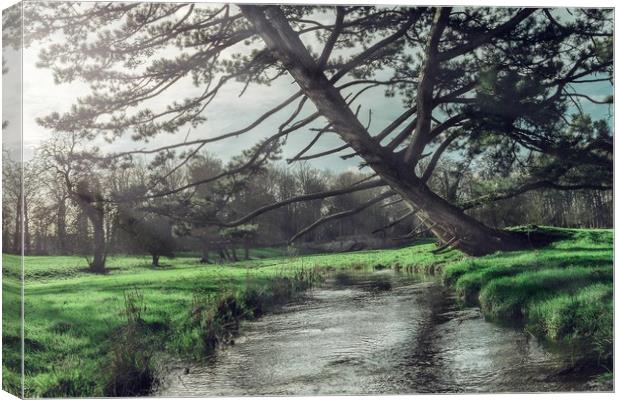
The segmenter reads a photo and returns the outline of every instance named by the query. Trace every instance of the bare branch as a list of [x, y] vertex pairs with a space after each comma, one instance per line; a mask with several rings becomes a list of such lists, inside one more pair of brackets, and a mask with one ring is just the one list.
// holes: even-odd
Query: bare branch
[[455, 131], [447, 137], [435, 151], [428, 165], [425, 170], [421, 179], [422, 181], [426, 182], [431, 176], [441, 156], [446, 150], [454, 140], [460, 136], [462, 132], [458, 131]]
[[421, 153], [428, 139], [428, 134], [431, 127], [431, 122], [433, 107], [433, 96], [435, 81], [435, 75], [437, 71], [438, 46], [443, 32], [447, 25], [451, 8], [447, 7], [441, 7], [436, 9], [424, 56], [424, 62], [420, 71], [416, 101], [417, 109], [417, 121], [413, 138], [405, 153], [404, 159], [405, 163], [414, 163]]
[[340, 68], [338, 72], [328, 79], [332, 83], [334, 83], [346, 75], [350, 71], [356, 67], [376, 57], [378, 52], [379, 53], [389, 48], [389, 46], [404, 36], [409, 29], [417, 20], [421, 15], [418, 9], [414, 9], [409, 15], [407, 22], [402, 25], [396, 32], [371, 46], [367, 49], [360, 53]]
[[613, 103], [613, 101], [611, 97], [601, 101], [599, 100], [594, 99], [591, 97], [585, 94], [577, 93], [572, 92], [570, 93], [567, 92], [567, 96], [571, 97], [573, 96], [583, 98], [595, 104], [608, 105], [614, 104]]
[[320, 138], [331, 126], [331, 124], [328, 124], [318, 132], [315, 136], [301, 151], [291, 158], [287, 159], [287, 163], [292, 163], [292, 162], [300, 160], [303, 155], [314, 146], [314, 145]]
[[[246, 163], [238, 167], [230, 169], [212, 177], [190, 183], [176, 188], [146, 196], [143, 199], [162, 197], [181, 192], [190, 188], [218, 180], [228, 176], [238, 174], [256, 165], [261, 153], [276, 142], [280, 138], [292, 132], [297, 130], [306, 125], [318, 117], [318, 113], [315, 113], [287, 129], [281, 131], [265, 140]], [[257, 163], [259, 164], [265, 160], [265, 156]]]
[[180, 147], [195, 145], [197, 144], [202, 145], [213, 142], [240, 135], [248, 132], [255, 128], [267, 119], [293, 102], [302, 95], [301, 90], [285, 100], [277, 106], [264, 113], [257, 119], [247, 126], [243, 128], [211, 138], [189, 141], [147, 150], [146, 149], [115, 153], [101, 158], [104, 159], [113, 159], [135, 154], [152, 154]]
[[394, 226], [395, 226], [414, 214], [414, 210], [409, 210], [409, 211], [405, 213], [405, 214], [386, 225], [371, 232], [374, 234], [385, 231], [390, 228]]
[[339, 37], [343, 27], [343, 21], [346, 13], [344, 7], [336, 7], [336, 20], [334, 24], [334, 28], [324, 47], [321, 55], [318, 61], [318, 67], [323, 70]]
[[459, 206], [464, 210], [478, 207], [496, 201], [508, 199], [530, 191], [545, 188], [560, 190], [612, 190], [613, 186], [586, 183], [582, 184], [565, 185], [546, 180], [540, 180], [542, 181], [529, 182], [515, 188], [501, 192], [491, 193], [463, 203]]
[[289, 239], [289, 243], [293, 243], [297, 239], [315, 229], [319, 226], [332, 220], [347, 217], [358, 213], [375, 204], [396, 194], [395, 192], [391, 191], [387, 191], [376, 197], [364, 203], [353, 209], [348, 210], [324, 216], [319, 219], [310, 225], [309, 225], [298, 232], [292, 237]]
[[390, 206], [398, 204], [404, 201], [403, 197], [398, 199], [394, 200], [390, 202], [386, 203], [380, 206], [383, 208], [390, 207]]
[[217, 225], [229, 227], [240, 225], [251, 220], [256, 217], [269, 211], [294, 203], [320, 199], [324, 199], [341, 195], [370, 189], [388, 185], [380, 179], [374, 181], [352, 185], [345, 188], [319, 192], [297, 196], [284, 200], [264, 206], [236, 220], [228, 222], [218, 222]]

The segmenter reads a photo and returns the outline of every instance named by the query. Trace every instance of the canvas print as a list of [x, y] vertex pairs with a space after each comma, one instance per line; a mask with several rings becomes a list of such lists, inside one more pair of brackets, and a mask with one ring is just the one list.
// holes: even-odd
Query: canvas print
[[2, 210], [2, 389], [19, 397], [208, 397], [212, 396], [540, 392], [613, 392], [613, 9], [399, 5], [234, 4], [207, 2], [25, 1], [3, 9]]

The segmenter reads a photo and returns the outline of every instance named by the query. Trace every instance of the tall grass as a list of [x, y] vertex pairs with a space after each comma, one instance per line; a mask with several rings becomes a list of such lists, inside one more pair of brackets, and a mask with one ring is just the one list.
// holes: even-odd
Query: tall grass
[[153, 364], [153, 351], [144, 339], [147, 328], [142, 316], [147, 307], [142, 292], [137, 289], [124, 292], [125, 307], [122, 312], [125, 316], [127, 322], [116, 333], [104, 367], [105, 382], [104, 391], [105, 396], [118, 397], [138, 396], [148, 394], [156, 379]]
[[484, 315], [492, 319], [524, 323], [530, 332], [549, 340], [583, 345], [586, 352], [591, 351], [604, 363], [610, 364], [613, 347], [613, 325], [612, 321], [613, 307], [613, 232], [609, 230], [574, 230], [546, 228], [561, 233], [565, 238], [543, 249], [508, 253], [498, 253], [484, 257], [464, 259], [446, 266], [441, 277], [445, 284], [454, 288], [459, 298], [467, 304], [479, 304]]
[[323, 272], [320, 268], [302, 269], [296, 271], [290, 276], [278, 275], [260, 284], [247, 282], [244, 288], [236, 291], [225, 291], [215, 294], [209, 294], [195, 293], [189, 312], [189, 317], [182, 333], [176, 342], [177, 350], [185, 354], [198, 358], [210, 355], [219, 345], [231, 343], [234, 337], [238, 334], [240, 322], [245, 319], [251, 319], [259, 317], [265, 313], [290, 301], [301, 293], [323, 280]]
[[528, 316], [529, 306], [533, 300], [555, 297], [559, 293], [572, 292], [592, 283], [610, 281], [614, 277], [610, 268], [596, 268], [574, 267], [563, 269], [547, 269], [536, 271], [523, 272], [509, 277], [503, 277], [491, 280], [481, 290], [479, 298], [483, 312], [492, 318], [508, 319], [513, 318], [522, 318]]
[[567, 293], [545, 300], [534, 302], [530, 305], [528, 312], [530, 330], [551, 340], [589, 340], [604, 361], [611, 361], [613, 345], [613, 285], [609, 283], [595, 283], [579, 289], [573, 293]]

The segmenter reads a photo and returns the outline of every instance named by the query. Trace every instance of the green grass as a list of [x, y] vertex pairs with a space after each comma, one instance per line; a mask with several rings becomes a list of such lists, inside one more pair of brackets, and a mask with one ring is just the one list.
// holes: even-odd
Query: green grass
[[[200, 264], [197, 257], [179, 257], [161, 260], [162, 267], [152, 269], [149, 256], [140, 257], [130, 256], [109, 258], [110, 273], [106, 275], [94, 275], [86, 271], [87, 261], [80, 257], [54, 257], [34, 256], [25, 258], [25, 305], [26, 369], [25, 390], [27, 396], [101, 396], [106, 394], [106, 371], [115, 363], [111, 359], [113, 347], [127, 323], [125, 312], [125, 293], [139, 287], [146, 310], [142, 313], [144, 341], [150, 342], [150, 347], [167, 353], [199, 357], [203, 332], [200, 326], [191, 323], [192, 312], [195, 308], [197, 299], [210, 299], [212, 309], [220, 296], [230, 292], [242, 299], [247, 288], [260, 292], [281, 290], [269, 285], [282, 278], [293, 277], [302, 270], [350, 268], [382, 264], [391, 266], [418, 258], [421, 264], [435, 262], [439, 259], [429, 254], [432, 244], [407, 249], [361, 252], [344, 255], [320, 255], [258, 259], [227, 264]], [[4, 318], [4, 342], [16, 344], [5, 349], [4, 388], [18, 393], [19, 376], [19, 319]], [[19, 286], [14, 279], [19, 273], [19, 257], [7, 255], [4, 260], [5, 272], [4, 288], [6, 295], [14, 294], [17, 301], [10, 303], [19, 316]]]
[[18, 257], [2, 254], [2, 269], [3, 273], [2, 290], [2, 318], [3, 350], [2, 379], [4, 389], [10, 389], [11, 392], [17, 395], [21, 395], [21, 300], [21, 287], [19, 279], [19, 272], [21, 269], [20, 259]]
[[444, 283], [455, 288], [457, 294], [466, 304], [479, 304], [484, 314], [491, 319], [517, 321], [525, 324], [527, 329], [539, 336], [557, 342], [580, 342], [595, 350], [602, 359], [610, 361], [612, 353], [613, 323], [613, 230], [573, 230], [553, 228], [544, 228], [550, 231], [566, 234], [566, 238], [541, 249], [509, 253], [500, 253], [478, 258], [468, 258], [446, 266], [441, 276]]
[[[277, 247], [267, 247], [251, 248], [249, 251], [250, 258], [253, 259], [283, 257], [288, 255], [288, 250], [286, 246], [281, 246]], [[189, 251], [177, 252], [176, 255], [183, 258], [201, 258], [201, 253]], [[211, 262], [217, 262], [220, 257], [217, 251], [210, 251], [208, 255]], [[244, 257], [244, 248], [235, 248], [237, 257], [241, 259]]]
[[[213, 338], [218, 342], [225, 341], [227, 332], [222, 326], [236, 323], [226, 315], [237, 314], [237, 308], [222, 307], [223, 299], [234, 298], [244, 316], [260, 315], [259, 308], [297, 287], [302, 271], [378, 267], [434, 272], [468, 301], [478, 303], [487, 316], [501, 319], [518, 317], [532, 332], [555, 341], [585, 341], [598, 349], [599, 354], [608, 357], [611, 346], [613, 232], [609, 230], [561, 230], [571, 236], [542, 249], [510, 253], [500, 253], [478, 258], [466, 257], [455, 250], [433, 255], [433, 243], [423, 243], [405, 248], [327, 255], [283, 256], [230, 263], [208, 265], [200, 264], [197, 257], [187, 255], [162, 260], [162, 267], [153, 269], [149, 257], [111, 257], [108, 262], [111, 272], [106, 275], [92, 275], [86, 271], [86, 260], [79, 257], [25, 257], [26, 374], [25, 385], [26, 396], [102, 396], [109, 393], [110, 377], [114, 375], [114, 369], [132, 371], [144, 369], [143, 360], [124, 358], [119, 346], [138, 346], [141, 353], [159, 353], [186, 357], [201, 356]], [[7, 344], [19, 344], [19, 314], [18, 257], [3, 256], [4, 281], [3, 338]], [[19, 346], [4, 346], [3, 387], [16, 393], [19, 386]], [[140, 307], [139, 324], [128, 323], [126, 295], [132, 292], [139, 287]], [[281, 249], [266, 249], [262, 256], [281, 255]], [[140, 334], [140, 340], [134, 340], [133, 334]]]
[[611, 358], [613, 331], [613, 287], [606, 283], [594, 283], [579, 288], [569, 293], [560, 294], [545, 300], [533, 302], [529, 310], [529, 316], [530, 324], [537, 334], [548, 337], [553, 340], [559, 340], [565, 338], [579, 340], [589, 339], [592, 344], [604, 358]]

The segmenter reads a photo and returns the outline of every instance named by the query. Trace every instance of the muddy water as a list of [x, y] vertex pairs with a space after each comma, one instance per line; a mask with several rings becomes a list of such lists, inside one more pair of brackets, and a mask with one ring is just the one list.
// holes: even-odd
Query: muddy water
[[533, 338], [519, 330], [486, 322], [476, 308], [460, 309], [447, 291], [438, 284], [418, 281], [413, 277], [388, 271], [339, 275], [310, 292], [306, 298], [253, 322], [246, 323], [235, 344], [219, 351], [214, 358], [200, 365], [179, 365], [165, 377], [157, 395], [168, 396], [360, 394], [396, 394], [436, 392], [520, 392], [588, 390], [588, 373], [561, 373], [570, 363], [571, 355], [566, 352], [548, 351]]

